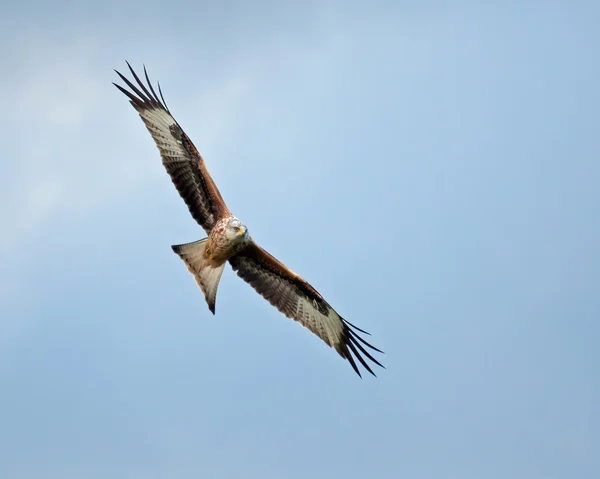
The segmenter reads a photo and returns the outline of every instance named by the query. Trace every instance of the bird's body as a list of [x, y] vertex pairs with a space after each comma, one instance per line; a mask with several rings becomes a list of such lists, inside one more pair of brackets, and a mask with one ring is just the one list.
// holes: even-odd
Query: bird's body
[[224, 263], [246, 247], [251, 241], [247, 228], [240, 220], [233, 216], [229, 216], [218, 221], [209, 234], [205, 251], [205, 259], [216, 265], [220, 265]]
[[210, 311], [214, 314], [217, 288], [225, 264], [229, 262], [234, 270], [261, 295], [286, 316], [305, 326], [350, 362], [356, 373], [360, 375], [355, 358], [373, 375], [372, 370], [362, 356], [383, 367], [363, 346], [381, 352], [359, 336], [358, 332], [367, 333], [351, 324], [340, 316], [335, 311], [312, 286], [255, 243], [249, 235], [247, 227], [229, 211], [209, 173], [199, 152], [170, 113], [160, 91], [160, 99], [153, 88], [145, 71], [146, 86], [129, 66], [137, 86], [117, 71], [117, 73], [132, 91], [115, 84], [128, 97], [149, 130], [160, 152], [163, 164], [193, 217], [209, 236], [193, 243], [172, 246], [173, 250], [179, 255], [203, 292]]

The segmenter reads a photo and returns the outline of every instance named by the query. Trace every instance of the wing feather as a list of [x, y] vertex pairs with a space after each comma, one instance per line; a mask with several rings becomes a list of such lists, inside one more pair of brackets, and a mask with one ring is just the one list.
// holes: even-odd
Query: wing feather
[[356, 331], [369, 334], [346, 321], [334, 310], [312, 286], [252, 241], [246, 248], [229, 260], [234, 270], [262, 296], [286, 316], [298, 322], [322, 339], [327, 344], [335, 349], [343, 358], [348, 360], [355, 372], [361, 377], [355, 358], [369, 372], [375, 376], [375, 374], [362, 355], [379, 366], [383, 367], [360, 343], [377, 352], [382, 352], [361, 338]]
[[167, 108], [159, 85], [160, 98], [155, 91], [144, 66], [144, 75], [147, 85], [142, 81], [127, 62], [135, 83], [120, 73], [116, 72], [130, 90], [116, 84], [114, 85], [129, 98], [130, 102], [139, 114], [159, 149], [163, 164], [173, 183], [186, 204], [193, 218], [209, 233], [217, 221], [222, 218], [230, 215], [218, 189], [209, 174], [201, 155]]

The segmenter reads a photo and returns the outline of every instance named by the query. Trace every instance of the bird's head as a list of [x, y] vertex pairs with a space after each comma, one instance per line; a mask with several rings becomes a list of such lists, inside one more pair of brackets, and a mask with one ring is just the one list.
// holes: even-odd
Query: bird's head
[[232, 217], [230, 221], [227, 224], [225, 231], [227, 238], [231, 241], [239, 242], [247, 240], [248, 236], [248, 231], [246, 226], [236, 217]]

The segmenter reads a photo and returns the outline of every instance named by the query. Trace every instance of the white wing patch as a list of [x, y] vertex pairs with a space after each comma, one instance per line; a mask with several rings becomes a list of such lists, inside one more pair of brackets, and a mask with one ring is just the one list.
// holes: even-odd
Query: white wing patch
[[321, 338], [330, 346], [334, 347], [342, 341], [342, 335], [344, 328], [341, 318], [332, 309], [328, 308], [328, 315], [322, 314], [319, 310], [315, 300], [311, 301], [305, 296], [298, 296], [295, 313], [288, 317], [299, 322]]
[[171, 162], [176, 161], [180, 161], [184, 162], [189, 160], [187, 153], [183, 147], [182, 142], [173, 136], [172, 131], [172, 127], [176, 125], [176, 122], [169, 113], [161, 109], [156, 108], [143, 110], [139, 112], [140, 116], [144, 122], [155, 142], [163, 159], [163, 163], [167, 157]]

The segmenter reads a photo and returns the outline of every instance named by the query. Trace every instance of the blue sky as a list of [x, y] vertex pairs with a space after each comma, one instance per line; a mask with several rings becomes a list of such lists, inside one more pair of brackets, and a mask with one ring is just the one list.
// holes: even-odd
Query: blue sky
[[[106, 2], [90, 4], [21, 2], [0, 14], [2, 160], [0, 164], [0, 263], [0, 478], [315, 478], [328, 477], [365, 478], [592, 478], [600, 474], [600, 352], [600, 222], [599, 62], [598, 57], [600, 8], [592, 2], [398, 2], [365, 4], [333, 2], [221, 2]], [[199, 148], [230, 209], [247, 224], [254, 239], [313, 284], [346, 319], [371, 332], [373, 343], [387, 352], [378, 378], [359, 379], [344, 361], [311, 334], [281, 315], [228, 269], [219, 286], [216, 317], [211, 316], [195, 283], [169, 246], [203, 237], [168, 179], [151, 138], [123, 95], [110, 84], [128, 60], [137, 67], [145, 63], [152, 78], [160, 81], [171, 111]]]

